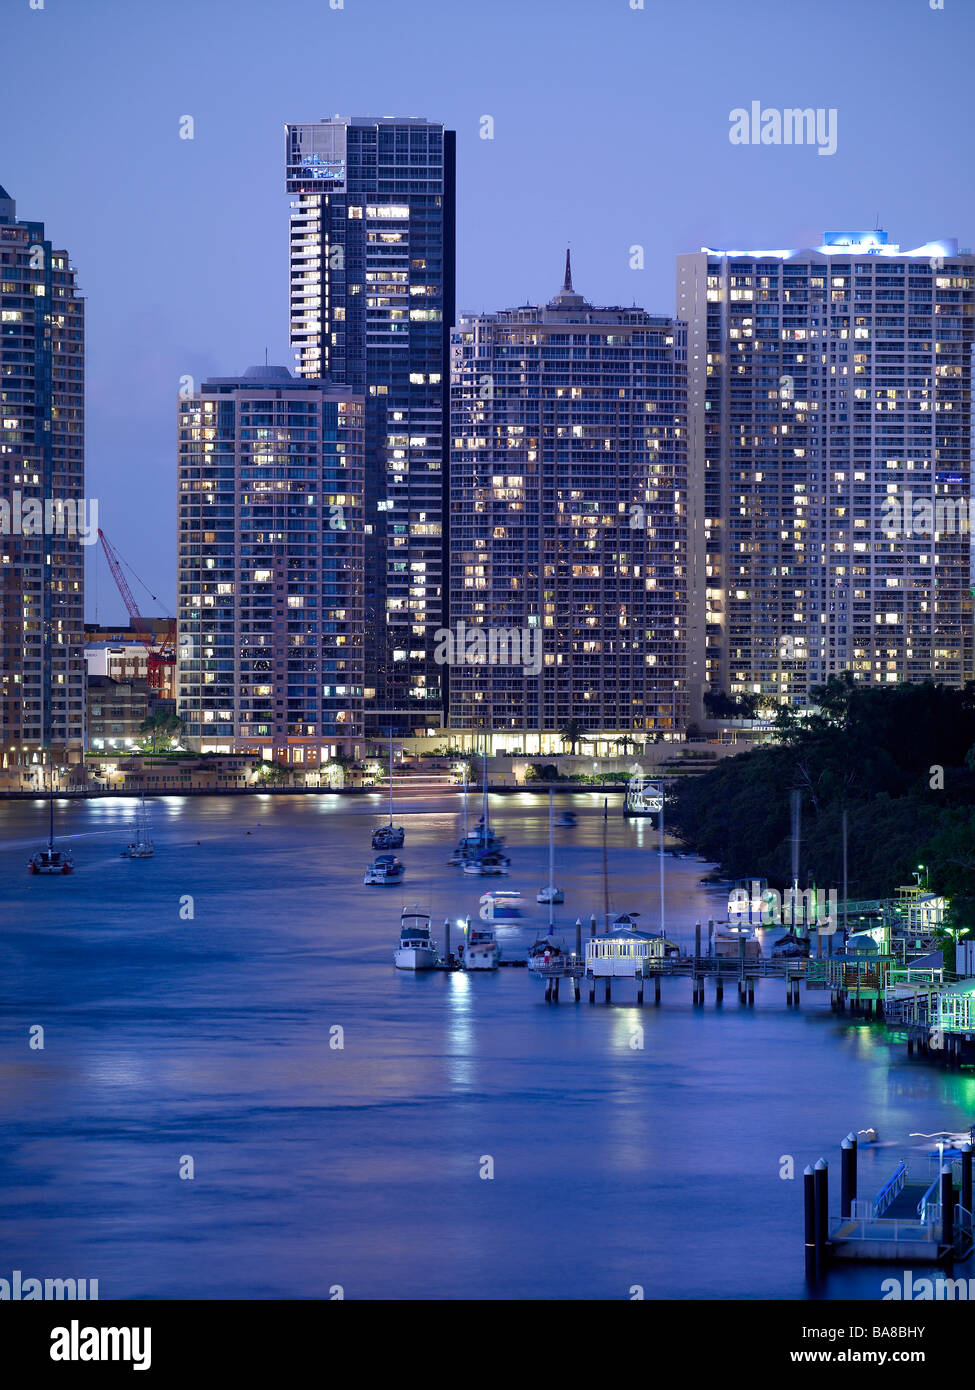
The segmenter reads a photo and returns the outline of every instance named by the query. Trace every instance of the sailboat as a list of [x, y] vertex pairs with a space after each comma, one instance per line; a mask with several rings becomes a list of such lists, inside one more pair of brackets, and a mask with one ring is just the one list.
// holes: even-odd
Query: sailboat
[[392, 730], [390, 730], [389, 745], [389, 819], [388, 824], [377, 828], [372, 834], [372, 848], [387, 850], [401, 848], [405, 841], [405, 829], [401, 826], [394, 826], [393, 821], [393, 747]]
[[70, 851], [60, 851], [55, 847], [54, 828], [54, 790], [52, 785], [49, 801], [49, 836], [48, 845], [37, 852], [27, 861], [30, 874], [71, 874], [74, 869], [73, 859]]
[[549, 915], [551, 928], [552, 920], [551, 908], [553, 904], [560, 904], [564, 902], [564, 891], [554, 886], [554, 832], [553, 809], [553, 789], [549, 788], [549, 880], [548, 885], [537, 893], [536, 900], [539, 904], [549, 904], [550, 910]]
[[121, 856], [133, 859], [144, 859], [154, 856], [154, 843], [152, 839], [148, 814], [145, 803], [145, 796], [143, 791], [141, 801], [137, 814], [137, 822], [136, 837], [121, 852]]
[[492, 833], [490, 824], [487, 767], [486, 763], [487, 745], [485, 737], [482, 766], [483, 802], [482, 814], [474, 834], [466, 834], [458, 847], [464, 873], [471, 875], [504, 874], [511, 862], [502, 851], [503, 838]]

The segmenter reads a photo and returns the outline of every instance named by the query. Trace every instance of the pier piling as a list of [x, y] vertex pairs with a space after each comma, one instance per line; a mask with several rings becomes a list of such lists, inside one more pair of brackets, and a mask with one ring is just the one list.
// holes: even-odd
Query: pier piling
[[960, 1201], [962, 1206], [970, 1213], [972, 1212], [973, 1149], [971, 1143], [967, 1142], [961, 1145], [961, 1184]]
[[608, 1005], [611, 1001], [611, 977], [606, 975], [605, 984], [605, 1001]]
[[450, 964], [450, 918], [444, 918], [444, 961], [449, 970]]
[[815, 1176], [813, 1167], [807, 1164], [803, 1176], [804, 1201], [805, 1257], [805, 1271], [807, 1278], [815, 1278], [817, 1262], [815, 1189]]
[[851, 1133], [841, 1143], [841, 1217], [845, 1219], [850, 1217], [852, 1210], [852, 1204], [857, 1194], [857, 1140]]
[[822, 1157], [814, 1166], [815, 1214], [815, 1252], [817, 1273], [822, 1273], [825, 1269], [828, 1234], [828, 1165]]
[[575, 923], [576, 939], [576, 948], [575, 953], [578, 960], [582, 960], [581, 940], [582, 936], [582, 927], [581, 918], [577, 918]]
[[659, 1005], [661, 1001], [661, 982], [659, 974], [654, 976], [654, 1004]]
[[723, 1002], [723, 980], [720, 973], [716, 975], [715, 982], [715, 1001], [717, 1005]]
[[940, 1194], [942, 1218], [942, 1243], [949, 1245], [953, 1244], [954, 1232], [954, 1193], [951, 1168], [946, 1162], [941, 1169]]
[[695, 962], [701, 957], [701, 937], [702, 925], [699, 919], [695, 924]]

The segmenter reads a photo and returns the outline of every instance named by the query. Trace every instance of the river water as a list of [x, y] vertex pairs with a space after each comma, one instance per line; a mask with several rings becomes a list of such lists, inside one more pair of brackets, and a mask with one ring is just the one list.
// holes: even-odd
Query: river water
[[[807, 1299], [803, 1273], [801, 1168], [822, 1155], [830, 1159], [833, 1209], [838, 1207], [839, 1141], [850, 1129], [877, 1128], [882, 1145], [861, 1151], [860, 1195], [879, 1189], [901, 1157], [926, 1174], [928, 1149], [910, 1133], [960, 1129], [975, 1121], [975, 1078], [913, 1059], [878, 1026], [830, 1014], [827, 995], [804, 993], [800, 1011], [787, 1009], [782, 981], [758, 981], [755, 1008], [740, 1008], [732, 986], [721, 1007], [692, 1008], [690, 981], [664, 981], [662, 1007], [637, 1009], [632, 984], [617, 984], [613, 1003], [545, 1005], [542, 985], [517, 968], [484, 975], [403, 975], [391, 965], [401, 906], [418, 900], [440, 922], [476, 914], [480, 892], [500, 881], [471, 879], [444, 863], [460, 832], [459, 801], [443, 797], [404, 804], [406, 882], [395, 888], [362, 886], [381, 797], [268, 796], [156, 799], [150, 803], [157, 856], [139, 863], [119, 857], [132, 829], [134, 802], [109, 799], [58, 803], [58, 829], [78, 865], [72, 878], [29, 878], [26, 855], [47, 836], [44, 804], [0, 802], [0, 1213], [5, 1254], [0, 1276], [98, 1278], [100, 1298], [377, 1298], [630, 1299], [633, 1290], [671, 1299]], [[492, 818], [512, 853], [509, 886], [528, 898], [524, 922], [498, 930], [505, 955], [521, 955], [547, 917], [533, 896], [548, 880], [547, 802], [521, 793], [492, 798]], [[576, 829], [556, 831], [556, 883], [566, 891], [557, 919], [572, 945], [574, 917], [602, 911], [602, 796], [579, 792], [557, 799], [580, 812]], [[641, 926], [659, 927], [657, 840], [651, 826], [623, 821], [616, 796], [608, 827], [611, 909], [641, 911]], [[699, 885], [702, 861], [666, 857], [666, 934], [688, 944], [695, 919], [722, 916], [723, 894]], [[879, 1299], [888, 1268], [833, 1271], [815, 1297]]]

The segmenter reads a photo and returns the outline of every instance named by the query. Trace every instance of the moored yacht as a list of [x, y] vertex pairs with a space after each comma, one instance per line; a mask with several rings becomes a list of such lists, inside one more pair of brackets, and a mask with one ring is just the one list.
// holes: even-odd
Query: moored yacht
[[421, 910], [415, 903], [412, 908], [405, 908], [401, 915], [400, 943], [394, 954], [395, 968], [415, 971], [435, 969], [439, 959], [436, 944], [432, 937], [430, 925], [430, 914]]
[[381, 850], [389, 850], [403, 847], [405, 840], [405, 831], [403, 826], [395, 826], [393, 822], [393, 750], [392, 733], [390, 733], [389, 746], [389, 816], [388, 823], [376, 829], [372, 836], [372, 847]]
[[467, 934], [462, 954], [463, 968], [468, 971], [481, 970], [494, 970], [498, 968], [501, 952], [495, 937], [494, 927], [479, 924], [471, 926]]
[[152, 839], [148, 815], [145, 804], [145, 797], [143, 792], [137, 816], [135, 839], [128, 844], [121, 852], [121, 856], [133, 859], [144, 859], [154, 856], [154, 843]]
[[374, 884], [385, 885], [398, 883], [403, 879], [405, 871], [404, 865], [391, 853], [384, 853], [378, 855], [370, 866], [366, 870], [364, 878], [364, 885], [370, 885]]
[[498, 851], [494, 850], [481, 853], [463, 862], [463, 873], [474, 876], [505, 875], [511, 860]]
[[550, 936], [537, 937], [530, 949], [528, 955], [528, 969], [531, 974], [541, 973], [544, 968], [554, 965], [558, 967], [566, 958], [566, 952], [563, 943], [555, 940]]
[[52, 788], [49, 803], [49, 838], [47, 846], [35, 853], [28, 861], [29, 872], [34, 875], [40, 874], [49, 875], [60, 874], [64, 875], [72, 873], [74, 868], [73, 859], [70, 851], [62, 851], [55, 848], [54, 825], [54, 793]]

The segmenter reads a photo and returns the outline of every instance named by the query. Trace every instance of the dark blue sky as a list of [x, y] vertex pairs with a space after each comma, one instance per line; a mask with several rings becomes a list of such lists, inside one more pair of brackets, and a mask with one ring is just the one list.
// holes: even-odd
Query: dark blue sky
[[[701, 246], [778, 247], [817, 245], [825, 229], [884, 227], [904, 248], [953, 234], [965, 248], [975, 243], [970, 100], [975, 11], [972, 0], [947, 0], [938, 12], [925, 0], [672, 0], [646, 0], [642, 12], [625, 0], [348, 0], [336, 11], [324, 0], [49, 0], [36, 12], [26, 0], [0, 0], [0, 177], [24, 217], [43, 220], [56, 244], [69, 249], [88, 305], [88, 496], [99, 498], [99, 524], [154, 591], [175, 604], [175, 408], [180, 376], [232, 375], [263, 356], [293, 366], [287, 339], [287, 197], [283, 188], [283, 125], [330, 115], [417, 115], [443, 121], [458, 131], [458, 306], [481, 310], [549, 298], [560, 286], [565, 241], [571, 239], [576, 288], [597, 303], [634, 303], [672, 314], [675, 255]], [[729, 112], [757, 100], [767, 107], [836, 107], [838, 152], [825, 157], [808, 147], [735, 147], [729, 141]], [[121, 603], [99, 554], [96, 604], [103, 623], [122, 617]], [[94, 549], [89, 552], [88, 616], [95, 615]], [[646, 270], [630, 270], [627, 251], [643, 246]], [[195, 118], [194, 140], [178, 138], [183, 115]], [[484, 114], [495, 118], [493, 141], [478, 136]]]

